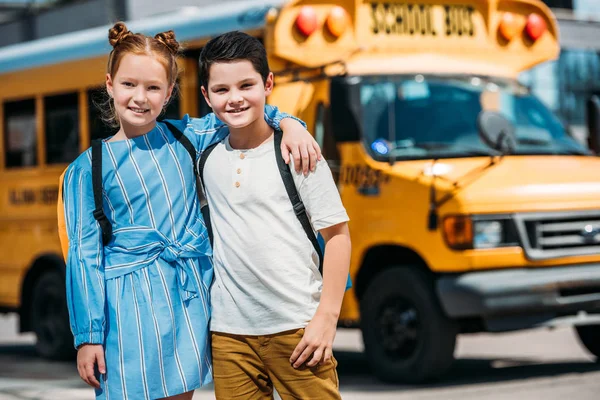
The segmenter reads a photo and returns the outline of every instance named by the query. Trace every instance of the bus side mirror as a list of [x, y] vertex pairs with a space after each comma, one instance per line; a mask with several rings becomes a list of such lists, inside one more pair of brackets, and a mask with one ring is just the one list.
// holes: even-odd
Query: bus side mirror
[[600, 152], [600, 96], [594, 93], [588, 100], [586, 106], [586, 110], [588, 133], [588, 146], [597, 156]]
[[361, 113], [360, 90], [360, 77], [334, 77], [330, 83], [330, 112], [332, 129], [336, 142], [350, 142], [359, 141], [361, 137], [361, 124], [362, 117]]

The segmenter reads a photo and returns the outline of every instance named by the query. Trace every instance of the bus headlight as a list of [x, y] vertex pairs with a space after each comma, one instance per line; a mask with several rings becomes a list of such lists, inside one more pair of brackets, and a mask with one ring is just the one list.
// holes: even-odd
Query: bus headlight
[[520, 242], [514, 221], [509, 216], [501, 215], [496, 216], [464, 215], [454, 215], [445, 218], [443, 224], [443, 233], [445, 241], [449, 247], [456, 250], [477, 249], [484, 249], [514, 246], [519, 246]]
[[503, 235], [503, 227], [501, 221], [475, 221], [474, 224], [473, 246], [475, 249], [499, 247], [502, 243]]

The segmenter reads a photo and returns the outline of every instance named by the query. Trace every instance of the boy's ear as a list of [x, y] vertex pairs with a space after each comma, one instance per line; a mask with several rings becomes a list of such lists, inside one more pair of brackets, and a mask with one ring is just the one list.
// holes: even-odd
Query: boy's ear
[[111, 75], [107, 73], [106, 76], [106, 85], [107, 91], [110, 97], [112, 98], [113, 96], [113, 83], [111, 77]]
[[272, 72], [270, 72], [265, 82], [265, 96], [269, 96], [271, 93], [273, 89], [274, 83], [274, 76]]
[[208, 94], [204, 86], [201, 86], [201, 91], [204, 98], [210, 108], [212, 108], [211, 102], [210, 102]]

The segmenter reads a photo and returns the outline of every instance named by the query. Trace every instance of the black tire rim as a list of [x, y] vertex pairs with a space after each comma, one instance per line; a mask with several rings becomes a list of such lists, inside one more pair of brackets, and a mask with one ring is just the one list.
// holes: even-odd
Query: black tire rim
[[376, 327], [375, 331], [377, 339], [385, 353], [392, 358], [405, 360], [411, 358], [418, 349], [421, 326], [419, 314], [417, 308], [409, 300], [399, 297], [390, 298], [383, 302], [376, 317]]
[[34, 305], [34, 322], [35, 330], [39, 343], [46, 349], [54, 349], [60, 346], [64, 335], [65, 307], [65, 299], [56, 288], [46, 287], [41, 292]]

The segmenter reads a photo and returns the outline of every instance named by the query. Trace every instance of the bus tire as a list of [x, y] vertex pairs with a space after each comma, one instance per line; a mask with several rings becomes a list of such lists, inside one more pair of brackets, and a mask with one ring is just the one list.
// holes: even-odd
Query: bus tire
[[443, 312], [434, 293], [431, 280], [416, 267], [402, 266], [387, 269], [376, 276], [367, 288], [360, 302], [361, 326], [366, 355], [371, 369], [380, 380], [387, 382], [422, 383], [439, 377], [452, 365], [458, 327], [457, 323], [449, 319]]
[[598, 362], [600, 362], [600, 325], [586, 325], [582, 326], [575, 326], [580, 341], [586, 348], [589, 352], [596, 356]]
[[75, 354], [73, 343], [73, 337], [70, 331], [68, 312], [66, 302], [66, 290], [63, 276], [57, 271], [47, 271], [40, 276], [34, 284], [32, 294], [30, 318], [30, 325], [37, 338], [36, 349], [39, 355], [45, 358], [56, 360], [72, 359]]

